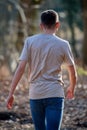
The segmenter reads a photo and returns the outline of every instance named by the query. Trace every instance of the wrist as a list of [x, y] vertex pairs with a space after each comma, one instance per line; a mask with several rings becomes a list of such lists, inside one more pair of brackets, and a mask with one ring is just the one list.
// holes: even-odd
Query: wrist
[[70, 85], [69, 88], [73, 93], [74, 91], [74, 87], [75, 89], [74, 85]]
[[11, 93], [10, 92], [9, 97], [12, 97], [13, 95], [13, 93]]

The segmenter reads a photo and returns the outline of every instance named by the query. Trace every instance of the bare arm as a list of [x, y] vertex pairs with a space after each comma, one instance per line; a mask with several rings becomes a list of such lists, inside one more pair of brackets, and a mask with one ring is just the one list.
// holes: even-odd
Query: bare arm
[[68, 88], [67, 89], [67, 93], [66, 97], [69, 99], [72, 99], [74, 96], [74, 92], [77, 78], [77, 75], [75, 66], [72, 65], [67, 67], [68, 69], [69, 76], [70, 84]]
[[7, 101], [7, 107], [10, 108], [12, 107], [11, 101], [13, 101], [13, 95], [17, 85], [22, 76], [24, 72], [25, 68], [27, 62], [25, 61], [20, 61], [20, 62], [14, 76], [11, 84], [11, 89], [9, 93], [9, 95]]

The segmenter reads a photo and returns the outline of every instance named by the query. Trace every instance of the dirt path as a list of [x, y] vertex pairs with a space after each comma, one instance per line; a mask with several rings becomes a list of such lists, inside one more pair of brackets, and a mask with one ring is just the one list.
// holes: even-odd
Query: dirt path
[[[6, 107], [5, 108], [5, 103], [10, 87], [9, 89], [9, 85], [11, 81], [11, 77], [7, 77], [9, 78], [0, 81], [0, 130], [34, 130], [33, 127], [32, 117], [31, 117], [28, 99], [28, 90], [26, 78], [23, 77], [19, 84], [17, 89], [15, 93], [15, 100], [13, 108], [11, 111], [8, 111]], [[85, 76], [81, 78], [77, 84], [75, 96], [75, 99], [73, 100], [65, 100], [64, 116], [63, 119], [62, 126], [61, 130], [87, 130], [87, 78], [86, 80], [87, 76], [86, 78]], [[65, 74], [64, 78], [65, 84], [65, 90], [68, 83], [67, 77]]]

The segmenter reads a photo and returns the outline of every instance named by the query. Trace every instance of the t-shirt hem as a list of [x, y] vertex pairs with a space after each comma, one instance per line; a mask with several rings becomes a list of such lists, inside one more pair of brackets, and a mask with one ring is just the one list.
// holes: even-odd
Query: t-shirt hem
[[65, 98], [65, 95], [61, 95], [63, 96], [50, 96], [38, 97], [29, 97], [29, 99], [33, 100], [37, 99], [36, 100], [40, 99], [53, 98]]

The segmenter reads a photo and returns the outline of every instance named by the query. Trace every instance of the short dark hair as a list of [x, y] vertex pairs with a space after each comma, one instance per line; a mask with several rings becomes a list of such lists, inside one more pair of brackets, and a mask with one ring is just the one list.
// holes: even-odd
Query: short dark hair
[[47, 11], [43, 11], [41, 14], [41, 23], [43, 23], [47, 28], [51, 28], [55, 26], [54, 25], [57, 23], [55, 22], [59, 22], [59, 17], [56, 11], [52, 10], [46, 10]]

